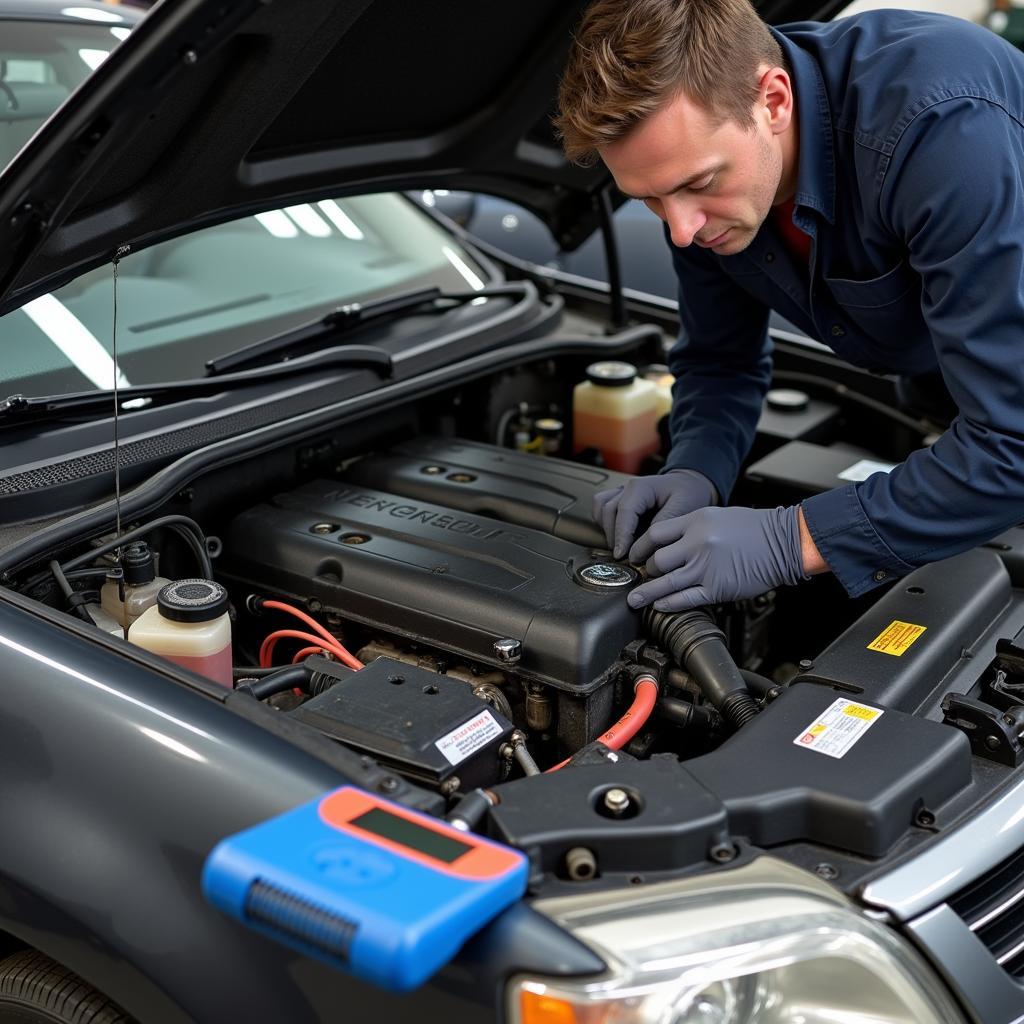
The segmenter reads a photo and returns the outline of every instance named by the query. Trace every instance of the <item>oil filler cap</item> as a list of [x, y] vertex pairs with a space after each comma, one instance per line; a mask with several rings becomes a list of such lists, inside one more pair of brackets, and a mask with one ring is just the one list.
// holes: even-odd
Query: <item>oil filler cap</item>
[[632, 585], [638, 578], [638, 573], [630, 567], [614, 563], [590, 563], [580, 568], [576, 572], [577, 581], [589, 587], [608, 589], [620, 588]]

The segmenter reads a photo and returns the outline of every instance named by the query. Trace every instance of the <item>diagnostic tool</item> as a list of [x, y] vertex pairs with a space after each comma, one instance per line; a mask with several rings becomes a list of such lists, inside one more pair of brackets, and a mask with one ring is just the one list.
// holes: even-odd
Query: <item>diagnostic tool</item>
[[401, 992], [418, 986], [451, 959], [467, 938], [525, 893], [528, 867], [524, 854], [351, 786], [346, 786], [221, 841], [206, 860], [201, 881], [207, 901], [242, 922], [303, 952], [386, 988]]

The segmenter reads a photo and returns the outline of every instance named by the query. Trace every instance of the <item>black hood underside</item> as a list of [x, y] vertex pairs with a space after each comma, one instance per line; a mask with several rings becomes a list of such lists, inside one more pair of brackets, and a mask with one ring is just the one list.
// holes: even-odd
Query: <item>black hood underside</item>
[[[549, 124], [559, 75], [584, 2], [444, 0], [440, 3], [411, 3], [407, 0], [164, 0], [41, 130], [0, 176], [0, 313], [8, 310], [131, 248], [244, 214], [326, 195], [444, 186], [496, 193], [514, 200], [543, 216], [564, 248], [575, 247], [597, 224], [596, 198], [610, 180], [601, 166], [582, 170], [565, 162]], [[761, 7], [769, 20], [825, 13], [805, 0], [774, 0]]]

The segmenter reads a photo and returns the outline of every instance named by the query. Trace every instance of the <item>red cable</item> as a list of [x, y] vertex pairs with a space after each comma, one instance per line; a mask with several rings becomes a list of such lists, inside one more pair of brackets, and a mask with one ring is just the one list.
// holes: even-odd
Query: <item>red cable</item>
[[283, 629], [272, 632], [264, 640], [259, 651], [259, 662], [262, 667], [271, 667], [273, 651], [278, 640], [287, 638], [298, 639], [328, 650], [337, 657], [341, 658], [341, 651], [337, 645], [329, 644], [321, 638], [312, 634], [296, 630]]
[[[284, 612], [295, 616], [315, 631], [327, 643], [322, 645], [349, 667], [356, 670], [363, 668], [363, 663], [353, 656], [327, 629], [306, 613], [289, 604], [270, 599], [260, 601], [260, 607]], [[304, 640], [310, 637], [299, 637]]]
[[[632, 704], [617, 722], [596, 740], [612, 750], [619, 750], [634, 737], [647, 721], [655, 705], [659, 691], [657, 681], [652, 676], [640, 676], [635, 683], [635, 695]], [[568, 758], [546, 771], [551, 772], [561, 769], [572, 758]]]
[[292, 664], [297, 664], [307, 657], [313, 655], [323, 654], [326, 649], [320, 646], [310, 646], [302, 649], [293, 656], [292, 660]]

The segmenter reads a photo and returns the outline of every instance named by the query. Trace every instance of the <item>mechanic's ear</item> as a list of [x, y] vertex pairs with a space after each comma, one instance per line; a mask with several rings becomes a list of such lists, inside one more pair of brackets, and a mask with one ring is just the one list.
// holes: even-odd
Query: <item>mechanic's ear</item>
[[768, 116], [768, 127], [773, 134], [781, 134], [789, 128], [792, 121], [794, 110], [794, 98], [791, 80], [787, 72], [782, 67], [762, 68], [762, 74], [760, 79], [758, 103]]

